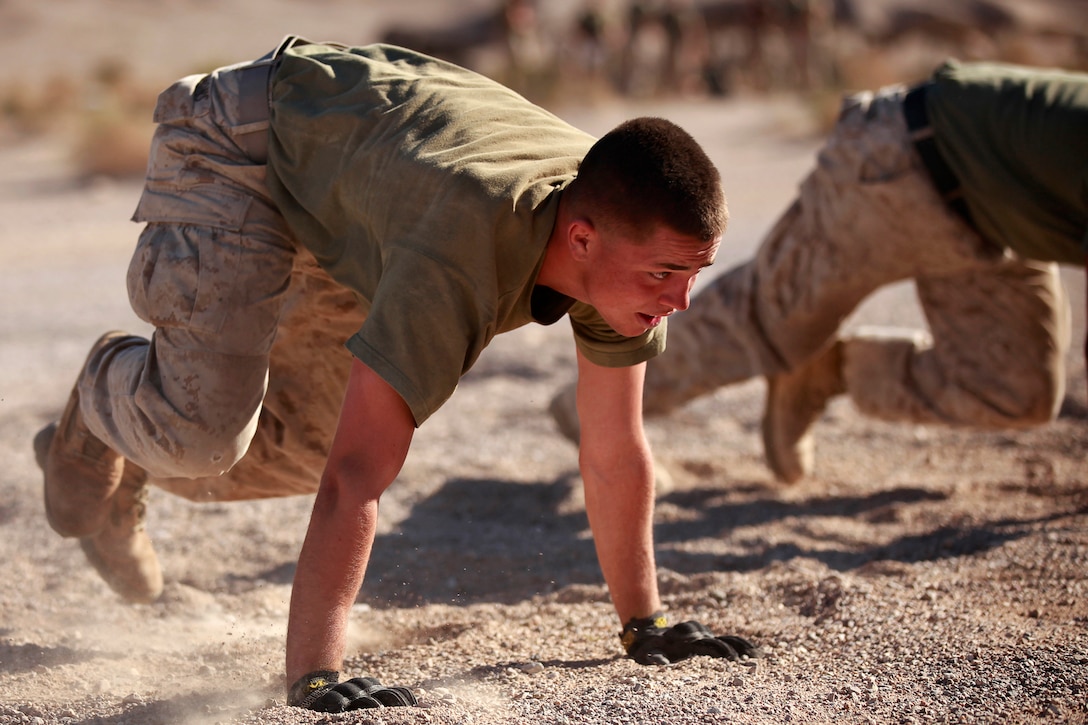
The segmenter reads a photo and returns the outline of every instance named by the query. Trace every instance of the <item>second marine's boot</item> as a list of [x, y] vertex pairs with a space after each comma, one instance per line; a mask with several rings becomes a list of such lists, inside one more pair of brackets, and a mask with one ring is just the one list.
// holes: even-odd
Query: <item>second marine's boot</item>
[[843, 354], [841, 341], [837, 341], [793, 371], [767, 377], [767, 396], [762, 428], [766, 462], [778, 480], [791, 484], [812, 472], [814, 449], [810, 427], [823, 412], [832, 397], [846, 392], [842, 371]]

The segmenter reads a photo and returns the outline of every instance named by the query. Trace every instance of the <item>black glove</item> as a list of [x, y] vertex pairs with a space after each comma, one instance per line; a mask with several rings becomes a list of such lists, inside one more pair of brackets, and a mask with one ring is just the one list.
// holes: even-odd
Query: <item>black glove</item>
[[320, 712], [337, 713], [360, 709], [417, 705], [417, 699], [407, 687], [384, 687], [374, 678], [364, 677], [354, 678], [338, 684], [339, 673], [330, 671], [317, 671], [304, 676], [291, 686], [288, 696], [288, 705]]
[[624, 648], [630, 657], [640, 664], [652, 664], [665, 665], [698, 655], [725, 658], [734, 662], [744, 656], [751, 658], [758, 656], [758, 648], [750, 642], [738, 636], [714, 636], [703, 624], [693, 621], [685, 622], [669, 627], [665, 616], [659, 613], [648, 618], [630, 620], [625, 626], [620, 636]]

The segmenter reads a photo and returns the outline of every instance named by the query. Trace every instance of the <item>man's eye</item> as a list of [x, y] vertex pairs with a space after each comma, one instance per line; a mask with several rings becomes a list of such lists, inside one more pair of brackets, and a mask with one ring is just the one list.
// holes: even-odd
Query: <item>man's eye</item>
[[671, 272], [665, 271], [659, 271], [657, 272], [652, 272], [651, 276], [659, 280], [664, 280], [668, 278], [671, 274]]

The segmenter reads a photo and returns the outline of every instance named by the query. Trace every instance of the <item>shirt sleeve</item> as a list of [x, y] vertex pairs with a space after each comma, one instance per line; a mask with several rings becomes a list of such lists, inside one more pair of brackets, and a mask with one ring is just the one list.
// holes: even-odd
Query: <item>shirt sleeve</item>
[[369, 367], [399, 393], [409, 407], [418, 427], [454, 393], [461, 377], [475, 362], [494, 334], [494, 311], [486, 303], [495, 296], [480, 291], [480, 281], [459, 274], [443, 262], [411, 250], [399, 250], [387, 258], [382, 277], [366, 320], [360, 330], [347, 341], [346, 345], [353, 355]]
[[607, 367], [623, 367], [635, 365], [653, 358], [665, 350], [667, 320], [663, 320], [659, 325], [636, 337], [625, 337], [617, 333], [608, 325], [594, 308], [583, 303], [576, 303], [570, 311], [569, 316], [577, 347], [587, 359], [596, 364]]

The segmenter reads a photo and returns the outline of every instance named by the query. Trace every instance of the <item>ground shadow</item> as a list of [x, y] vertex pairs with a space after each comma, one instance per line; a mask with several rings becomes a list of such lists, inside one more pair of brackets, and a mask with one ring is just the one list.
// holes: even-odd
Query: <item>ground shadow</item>
[[[739, 541], [744, 552], [726, 554], [696, 553], [665, 548], [658, 555], [659, 564], [678, 572], [691, 574], [712, 571], [751, 571], [761, 569], [773, 563], [805, 558], [816, 560], [837, 571], [853, 570], [875, 561], [913, 563], [965, 556], [993, 549], [1029, 534], [1034, 525], [1066, 516], [1060, 513], [1042, 518], [1002, 519], [978, 522], [968, 526], [935, 523], [931, 530], [864, 546], [845, 539], [838, 546], [815, 548], [792, 542], [767, 543], [754, 537]], [[684, 509], [700, 511], [699, 519], [658, 525], [655, 529], [657, 545], [678, 544], [698, 538], [729, 536], [739, 526], [752, 527], [794, 518], [796, 529], [806, 532], [818, 518], [848, 518], [878, 527], [885, 522], [893, 525], [901, 517], [911, 517], [913, 508], [927, 506], [949, 499], [947, 494], [915, 487], [903, 486], [862, 496], [840, 495], [785, 502], [770, 494], [739, 502], [723, 501], [722, 491], [714, 488], [699, 489], [665, 496], [662, 500]]]
[[721, 502], [727, 492], [724, 488], [708, 487], [667, 494], [660, 498], [659, 502], [702, 513], [698, 521], [657, 525], [655, 534], [659, 541], [668, 541], [727, 533], [738, 526], [757, 526], [793, 517], [825, 518], [831, 516], [857, 518], [878, 518], [882, 513], [898, 506], [943, 500], [947, 498], [946, 494], [914, 487], [900, 487], [864, 495], [840, 495], [808, 498], [803, 500], [785, 501], [777, 497], [772, 489], [761, 483], [729, 485], [728, 493], [742, 493], [753, 498], [738, 502]]
[[[416, 505], [397, 531], [378, 537], [361, 598], [375, 606], [405, 606], [444, 602], [468, 603], [485, 602], [511, 603], [576, 584], [600, 585], [602, 581], [583, 509], [562, 505], [571, 495], [572, 477], [564, 477], [551, 482], [526, 483], [487, 479], [451, 479], [432, 496]], [[789, 541], [770, 544], [755, 539], [739, 542], [744, 551], [725, 555], [670, 549], [668, 545], [700, 538], [726, 536], [739, 525], [758, 526], [793, 518], [801, 528], [822, 517], [850, 517], [876, 525], [899, 514], [909, 515], [912, 507], [931, 506], [947, 497], [943, 494], [907, 486], [865, 495], [837, 495], [787, 502], [776, 498], [771, 490], [759, 496], [760, 484], [750, 484], [746, 501], [729, 501], [720, 488], [711, 487], [665, 495], [661, 501], [688, 511], [684, 521], [657, 524], [655, 531], [661, 565], [681, 573], [758, 570], [776, 562], [799, 558], [813, 558], [838, 571], [855, 569], [873, 561], [890, 560], [904, 562], [931, 561], [985, 551], [1026, 535], [1034, 520], [994, 520], [963, 527], [937, 524], [929, 531], [867, 546], [845, 541], [818, 549]], [[277, 580], [285, 578], [283, 567], [276, 569]]]
[[510, 603], [523, 600], [528, 593], [549, 592], [576, 583], [599, 583], [601, 579], [591, 538], [582, 534], [589, 529], [584, 512], [561, 513], [561, 506], [572, 490], [569, 478], [547, 483], [525, 483], [488, 479], [456, 479], [451, 479], [431, 497], [416, 504], [396, 532], [377, 537], [363, 590], [364, 598], [399, 606], [409, 603], [496, 601]]
[[30, 672], [40, 667], [49, 668], [57, 666], [82, 663], [101, 658], [120, 659], [119, 655], [110, 655], [97, 651], [82, 649], [75, 649], [65, 646], [43, 646], [31, 643], [17, 644], [0, 640], [0, 672], [15, 674]]

